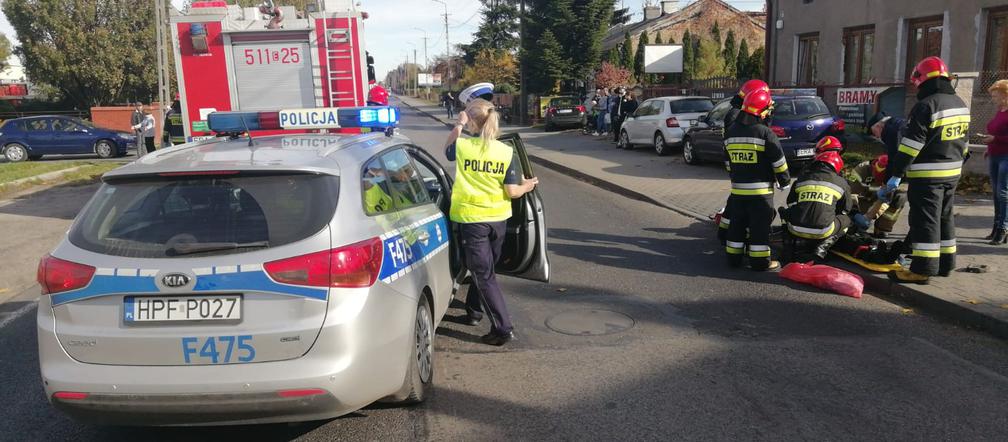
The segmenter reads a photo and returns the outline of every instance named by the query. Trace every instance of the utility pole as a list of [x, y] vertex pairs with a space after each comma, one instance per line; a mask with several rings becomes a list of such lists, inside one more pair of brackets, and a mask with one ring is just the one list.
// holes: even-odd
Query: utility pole
[[428, 55], [427, 46], [428, 38], [426, 30], [423, 29], [418, 27], [414, 27], [415, 30], [420, 30], [424, 35], [423, 39], [424, 43], [425, 65], [425, 71], [429, 66], [429, 59]]
[[441, 0], [432, 0], [444, 5], [445, 11], [444, 15], [445, 33], [447, 72], [447, 77], [445, 82], [449, 89], [451, 88], [451, 82], [452, 66], [450, 46], [449, 35], [449, 29], [448, 18], [450, 14], [448, 12], [448, 6], [446, 2]]
[[[414, 85], [414, 94], [418, 96], [418, 89], [419, 85], [418, 84], [419, 77], [417, 74], [417, 80]], [[414, 65], [418, 66], [417, 63], [417, 50], [414, 46]], [[418, 68], [418, 74], [419, 72], [419, 66]]]
[[[167, 122], [164, 119], [166, 106], [170, 106], [170, 84], [169, 71], [167, 67], [168, 58], [166, 52], [170, 47], [167, 30], [165, 28], [167, 25], [167, 9], [165, 0], [155, 0], [155, 15], [154, 22], [156, 30], [157, 48], [158, 90], [157, 98], [160, 105], [159, 113], [156, 119], [161, 122], [162, 126]], [[154, 137], [159, 140], [162, 137]]]
[[521, 0], [520, 5], [519, 25], [520, 25], [519, 43], [520, 51], [519, 65], [520, 75], [520, 95], [519, 104], [520, 108], [519, 123], [523, 125], [527, 125], [527, 116], [528, 112], [527, 93], [526, 66], [525, 37], [525, 0]]

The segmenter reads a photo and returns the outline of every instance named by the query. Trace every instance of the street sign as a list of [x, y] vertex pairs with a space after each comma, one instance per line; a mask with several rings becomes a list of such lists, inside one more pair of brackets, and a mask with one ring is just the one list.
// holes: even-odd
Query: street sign
[[417, 82], [418, 86], [423, 87], [440, 87], [442, 84], [442, 75], [438, 73], [431, 74], [429, 73], [418, 73], [418, 78]]

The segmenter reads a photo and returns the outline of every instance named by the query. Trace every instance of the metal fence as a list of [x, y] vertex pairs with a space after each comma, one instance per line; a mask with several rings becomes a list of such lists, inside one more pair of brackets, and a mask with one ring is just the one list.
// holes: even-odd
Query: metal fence
[[971, 128], [970, 132], [974, 134], [980, 132], [986, 133], [986, 126], [988, 122], [992, 120], [998, 111], [997, 104], [993, 102], [988, 90], [997, 80], [1004, 79], [1008, 79], [1008, 71], [981, 71], [975, 80], [973, 86], [973, 90], [970, 104], [971, 114]]

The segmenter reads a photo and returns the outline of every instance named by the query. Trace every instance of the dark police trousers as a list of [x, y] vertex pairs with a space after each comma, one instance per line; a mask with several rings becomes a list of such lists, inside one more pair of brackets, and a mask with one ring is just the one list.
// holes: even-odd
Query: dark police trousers
[[910, 268], [911, 272], [922, 275], [936, 275], [940, 271], [951, 271], [955, 264], [956, 242], [955, 221], [953, 217], [954, 198], [957, 182], [938, 183], [910, 180], [907, 194], [909, 205], [909, 222], [910, 230], [907, 238], [911, 249], [912, 260]]
[[[769, 266], [770, 260], [770, 251], [769, 244], [771, 224], [774, 216], [774, 210], [772, 206], [772, 195], [766, 196], [750, 196], [730, 195], [726, 212], [732, 214], [726, 237], [726, 250], [729, 264], [733, 266], [740, 266], [745, 252], [747, 241], [750, 267], [755, 270], [766, 270]], [[749, 235], [748, 241], [746, 237], [747, 230]]]
[[[484, 313], [490, 315], [492, 333], [502, 334], [512, 331], [513, 327], [502, 292], [499, 287], [494, 270], [495, 265], [500, 257], [506, 230], [506, 221], [486, 223], [459, 223], [461, 241], [466, 265], [471, 274], [472, 282], [468, 290], [466, 300], [467, 311]], [[485, 313], [481, 304], [487, 307]]]

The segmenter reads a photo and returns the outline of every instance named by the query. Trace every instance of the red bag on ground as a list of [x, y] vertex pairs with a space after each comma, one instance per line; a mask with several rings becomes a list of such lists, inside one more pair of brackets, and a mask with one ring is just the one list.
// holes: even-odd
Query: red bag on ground
[[814, 265], [810, 263], [788, 263], [780, 272], [780, 277], [797, 282], [810, 285], [846, 296], [861, 299], [864, 283], [861, 277], [852, 273], [826, 265]]

